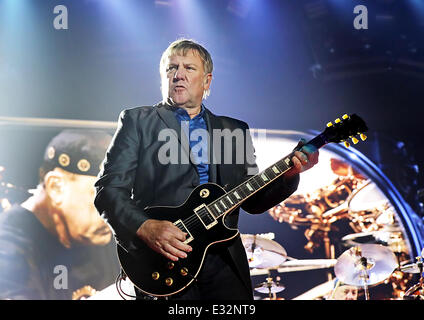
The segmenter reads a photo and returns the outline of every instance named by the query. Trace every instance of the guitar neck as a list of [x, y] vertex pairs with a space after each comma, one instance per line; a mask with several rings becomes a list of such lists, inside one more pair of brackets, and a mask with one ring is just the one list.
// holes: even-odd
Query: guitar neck
[[[253, 176], [228, 192], [208, 205], [207, 207], [216, 220], [223, 215], [239, 206], [246, 200], [278, 178], [293, 167], [293, 163], [291, 159], [296, 149], [294, 151], [259, 173]], [[324, 135], [320, 134], [305, 144], [312, 145], [318, 149], [328, 143]]]

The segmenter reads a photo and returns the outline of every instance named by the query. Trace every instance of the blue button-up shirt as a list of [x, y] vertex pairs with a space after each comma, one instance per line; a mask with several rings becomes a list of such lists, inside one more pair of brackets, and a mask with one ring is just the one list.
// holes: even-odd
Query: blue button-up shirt
[[192, 160], [195, 165], [196, 165], [200, 180], [200, 184], [207, 183], [209, 180], [209, 176], [208, 172], [209, 168], [208, 161], [208, 152], [207, 125], [204, 117], [205, 111], [204, 107], [202, 104], [200, 113], [191, 119], [185, 109], [177, 108], [174, 112], [175, 115], [180, 122], [182, 127], [188, 138], [189, 142]]

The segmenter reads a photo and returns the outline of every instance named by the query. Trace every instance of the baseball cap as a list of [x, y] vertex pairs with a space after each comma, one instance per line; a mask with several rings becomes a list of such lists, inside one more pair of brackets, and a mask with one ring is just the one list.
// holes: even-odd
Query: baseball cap
[[40, 176], [41, 176], [57, 167], [69, 172], [83, 175], [96, 176], [99, 172], [108, 147], [113, 137], [105, 131], [80, 129], [67, 129], [62, 131], [50, 141], [45, 150], [43, 162], [40, 168]]

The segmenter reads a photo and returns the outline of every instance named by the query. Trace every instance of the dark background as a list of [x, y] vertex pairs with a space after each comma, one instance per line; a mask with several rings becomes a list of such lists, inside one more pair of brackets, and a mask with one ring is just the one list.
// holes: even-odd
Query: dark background
[[[219, 0], [215, 1], [149, 0], [0, 0], [0, 117], [24, 117], [116, 121], [122, 108], [156, 104], [160, 99], [159, 57], [169, 43], [180, 37], [193, 38], [206, 46], [214, 60], [214, 75], [210, 97], [204, 102], [214, 113], [242, 119], [253, 128], [288, 129], [301, 131], [322, 130], [326, 123], [346, 113], [357, 113], [367, 121], [369, 139], [356, 147], [387, 174], [417, 214], [424, 215], [417, 192], [424, 187], [422, 170], [424, 162], [423, 134], [424, 36], [424, 2], [417, 0], [377, 0], [373, 1], [305, 0], [288, 1], [276, 0]], [[0, 130], [0, 165], [6, 167], [2, 178], [19, 186], [32, 187], [37, 183], [36, 172], [46, 143], [59, 129], [12, 125], [3, 121]], [[368, 12], [368, 30], [355, 30], [353, 8], [359, 4], [366, 5]], [[55, 5], [65, 5], [68, 10], [68, 30], [56, 30], [53, 26]], [[285, 225], [281, 231], [288, 235], [292, 231]], [[264, 228], [271, 218], [267, 216], [264, 220]]]

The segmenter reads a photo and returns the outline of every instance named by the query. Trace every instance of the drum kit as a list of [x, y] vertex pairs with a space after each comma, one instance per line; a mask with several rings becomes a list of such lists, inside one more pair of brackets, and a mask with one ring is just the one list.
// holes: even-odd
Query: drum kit
[[[366, 300], [370, 300], [370, 289], [383, 284], [391, 284], [391, 291], [389, 299], [424, 300], [423, 267], [424, 249], [416, 260], [411, 262], [408, 246], [401, 227], [397, 224], [395, 212], [382, 192], [369, 180], [358, 174], [350, 174], [345, 176], [341, 176], [330, 186], [317, 190], [317, 192], [291, 196], [282, 203], [270, 209], [269, 213], [276, 221], [288, 223], [293, 229], [298, 230], [300, 226], [306, 229], [304, 234], [308, 242], [303, 248], [311, 253], [323, 244], [325, 258], [300, 260], [288, 256], [285, 248], [275, 241], [273, 234], [242, 234], [241, 238], [247, 255], [252, 276], [266, 275], [266, 281], [255, 286], [254, 291], [267, 295], [266, 299], [276, 300], [276, 294], [286, 289], [280, 282], [280, 276], [275, 281], [271, 276], [271, 272], [282, 273], [320, 269], [326, 269], [328, 281], [293, 299], [315, 299], [320, 298], [331, 299], [340, 284], [357, 288]], [[333, 224], [343, 219], [353, 232], [337, 239], [329, 233], [336, 229]], [[336, 241], [344, 248], [337, 258], [334, 245]], [[410, 281], [416, 274], [420, 275], [419, 282], [411, 286]]]
[[312, 259], [300, 260], [289, 257], [283, 247], [272, 239], [260, 235], [242, 234], [241, 238], [247, 254], [251, 276], [266, 275], [266, 280], [255, 286], [254, 291], [267, 295], [266, 300], [279, 300], [275, 295], [286, 288], [280, 281], [280, 276], [275, 281], [271, 275], [271, 271], [276, 271], [280, 273], [333, 268], [337, 280], [335, 286], [333, 282], [326, 283], [313, 297], [326, 296], [330, 299], [330, 291], [334, 292], [341, 283], [363, 289], [365, 300], [370, 300], [369, 288], [380, 284], [388, 280], [393, 273], [398, 270], [404, 273], [417, 274], [421, 275], [419, 282], [408, 289], [403, 295], [403, 299], [424, 300], [424, 291], [423, 268], [424, 250], [414, 263], [399, 265], [396, 255], [389, 247], [378, 244], [360, 244], [352, 247], [345, 251], [336, 259]]

